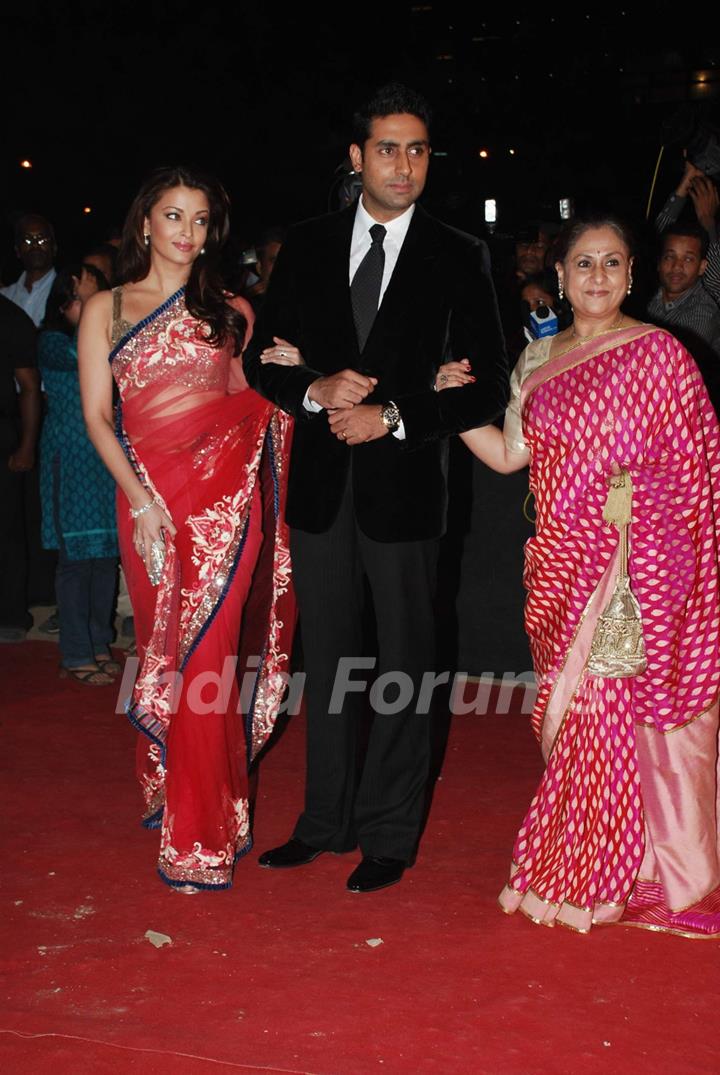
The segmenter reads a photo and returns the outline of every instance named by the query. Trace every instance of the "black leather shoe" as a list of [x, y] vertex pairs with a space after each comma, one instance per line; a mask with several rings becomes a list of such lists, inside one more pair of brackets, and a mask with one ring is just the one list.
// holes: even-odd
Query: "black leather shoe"
[[267, 851], [259, 856], [258, 863], [261, 867], [273, 868], [291, 868], [305, 865], [311, 862], [323, 853], [322, 849], [311, 847], [298, 838], [293, 837], [286, 843], [276, 848]]
[[379, 857], [364, 857], [361, 862], [347, 880], [347, 889], [352, 892], [369, 892], [388, 887], [400, 881], [406, 867], [406, 863], [398, 859]]

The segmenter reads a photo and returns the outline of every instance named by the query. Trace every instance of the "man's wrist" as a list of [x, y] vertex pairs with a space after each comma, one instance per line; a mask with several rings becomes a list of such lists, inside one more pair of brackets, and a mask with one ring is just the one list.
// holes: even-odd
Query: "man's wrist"
[[319, 401], [315, 398], [314, 393], [315, 386], [324, 379], [322, 378], [318, 378], [311, 383], [308, 387], [306, 395], [308, 400], [313, 403], [319, 406]]
[[393, 401], [389, 401], [380, 407], [380, 414], [381, 420], [385, 428], [388, 432], [393, 433], [398, 429], [401, 423], [401, 417], [399, 409]]
[[313, 399], [311, 398], [310, 391], [312, 387], [312, 383], [306, 391], [305, 395], [303, 398], [303, 409], [310, 415], [319, 413], [324, 409], [322, 405]]

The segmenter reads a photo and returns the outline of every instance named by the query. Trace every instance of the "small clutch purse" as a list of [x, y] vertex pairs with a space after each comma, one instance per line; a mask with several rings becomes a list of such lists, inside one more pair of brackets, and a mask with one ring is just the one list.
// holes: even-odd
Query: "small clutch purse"
[[640, 675], [647, 667], [640, 606], [631, 589], [627, 568], [628, 552], [628, 532], [632, 511], [632, 482], [629, 472], [624, 470], [612, 477], [603, 516], [606, 522], [613, 524], [619, 529], [620, 559], [619, 570], [613, 594], [599, 618], [592, 641], [587, 668], [588, 674], [611, 678], [627, 678]]
[[149, 579], [153, 586], [159, 585], [162, 575], [165, 559], [166, 550], [164, 541], [160, 539], [152, 542], [149, 555], [146, 559], [145, 563]]

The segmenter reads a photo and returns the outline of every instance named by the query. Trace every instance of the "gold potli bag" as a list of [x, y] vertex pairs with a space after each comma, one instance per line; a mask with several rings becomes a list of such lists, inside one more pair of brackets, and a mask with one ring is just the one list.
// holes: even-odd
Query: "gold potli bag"
[[586, 671], [591, 675], [613, 678], [626, 678], [636, 676], [645, 671], [647, 664], [639, 603], [631, 591], [628, 573], [628, 529], [632, 514], [632, 481], [628, 470], [622, 469], [620, 473], [612, 476], [603, 515], [604, 521], [617, 527], [619, 532], [620, 564], [614, 591], [607, 606], [599, 618], [592, 642]]

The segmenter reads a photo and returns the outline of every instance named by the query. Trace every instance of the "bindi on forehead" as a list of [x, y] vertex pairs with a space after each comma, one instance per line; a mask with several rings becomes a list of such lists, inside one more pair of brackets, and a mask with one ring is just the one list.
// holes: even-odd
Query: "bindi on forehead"
[[578, 252], [573, 255], [575, 257], [607, 257], [612, 256], [616, 257], [621, 256], [625, 256], [625, 251], [619, 250], [611, 250], [605, 251], [601, 249], [598, 249], [593, 252], [592, 251], [584, 252]]

